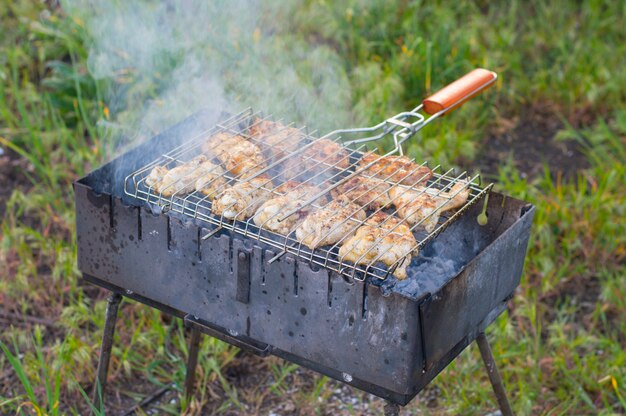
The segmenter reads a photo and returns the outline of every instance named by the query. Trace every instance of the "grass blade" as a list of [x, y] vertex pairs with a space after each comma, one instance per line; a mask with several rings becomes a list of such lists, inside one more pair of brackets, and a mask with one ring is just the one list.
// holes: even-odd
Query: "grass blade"
[[23, 387], [26, 392], [28, 398], [35, 404], [37, 400], [30, 382], [23, 366], [21, 362], [18, 357], [19, 355], [19, 351], [16, 344], [14, 342], [14, 347], [17, 355], [13, 355], [6, 345], [0, 340], [0, 347], [14, 370]]

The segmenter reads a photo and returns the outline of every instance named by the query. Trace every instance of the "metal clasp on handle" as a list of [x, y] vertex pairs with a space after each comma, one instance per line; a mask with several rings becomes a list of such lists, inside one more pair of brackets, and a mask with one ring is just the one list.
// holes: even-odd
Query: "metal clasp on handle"
[[410, 111], [399, 113], [377, 125], [367, 128], [362, 128], [338, 130], [330, 133], [327, 136], [343, 133], [359, 133], [371, 131], [380, 131], [380, 133], [369, 137], [343, 142], [345, 146], [356, 145], [372, 141], [376, 141], [387, 134], [391, 133], [394, 140], [395, 148], [394, 150], [398, 150], [400, 154], [403, 154], [402, 143], [410, 138], [426, 124], [424, 115], [418, 112], [422, 106], [420, 106]]
[[[408, 130], [411, 132], [415, 132], [424, 120], [424, 116], [416, 112], [410, 111], [400, 113], [386, 120], [386, 123], [394, 124]], [[404, 121], [412, 117], [418, 119], [413, 122]]]
[[[413, 136], [417, 131], [423, 127], [425, 118], [423, 115], [415, 111], [409, 111], [400, 113], [386, 120], [385, 123], [397, 126], [399, 126], [401, 129], [393, 133], [394, 145], [402, 156], [404, 153], [401, 144]], [[414, 122], [408, 122], [405, 120], [410, 120], [411, 118], [415, 118]]]

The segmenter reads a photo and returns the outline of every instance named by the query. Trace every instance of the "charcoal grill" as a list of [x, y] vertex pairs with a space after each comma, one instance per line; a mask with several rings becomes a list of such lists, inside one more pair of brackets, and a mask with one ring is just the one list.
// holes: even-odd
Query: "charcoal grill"
[[[463, 206], [451, 213], [445, 212], [446, 198], [435, 209], [438, 218], [427, 232], [417, 223], [410, 226], [416, 237], [412, 258], [402, 258], [390, 265], [381, 265], [379, 256], [368, 262], [347, 263], [337, 253], [337, 246], [306, 248], [291, 235], [270, 232], [246, 219], [232, 221], [211, 213], [211, 199], [197, 193], [163, 195], [146, 184], [146, 177], [155, 166], [177, 166], [197, 154], [203, 140], [219, 131], [235, 133], [252, 141], [251, 128], [270, 118], [249, 109], [235, 115], [223, 115], [216, 125], [214, 115], [201, 112], [108, 163], [75, 182], [78, 264], [85, 280], [112, 291], [108, 304], [94, 399], [98, 405], [102, 400], [119, 303], [123, 295], [181, 318], [191, 330], [186, 387], [190, 395], [201, 332], [262, 356], [273, 354], [388, 400], [387, 413], [396, 414], [471, 342], [477, 340], [503, 414], [512, 414], [483, 331], [504, 310], [520, 279], [535, 207], [493, 191], [490, 184], [483, 186], [478, 175], [471, 176], [434, 166], [432, 178], [416, 191], [442, 196], [462, 181], [470, 194]], [[315, 206], [320, 197], [355, 175], [365, 174], [363, 165], [356, 164], [372, 141], [386, 140], [392, 144], [390, 154], [403, 154], [403, 144], [420, 129], [495, 82], [495, 73], [477, 69], [434, 95], [413, 110], [395, 116], [374, 127], [335, 131], [321, 138], [303, 129], [294, 129], [303, 141], [298, 150], [282, 152], [278, 159], [254, 171], [254, 175], [280, 176], [274, 168], [303, 152], [319, 139], [334, 140], [348, 149], [349, 163], [340, 168], [325, 160], [315, 160], [316, 174], [324, 173], [320, 194], [309, 196], [302, 204]], [[409, 278], [400, 281], [393, 273], [405, 260]], [[233, 184], [251, 179], [232, 175], [226, 179]], [[476, 219], [486, 212], [489, 222], [481, 226]], [[267, 184], [267, 192], [277, 192], [276, 187]], [[297, 211], [282, 213], [282, 220]]]

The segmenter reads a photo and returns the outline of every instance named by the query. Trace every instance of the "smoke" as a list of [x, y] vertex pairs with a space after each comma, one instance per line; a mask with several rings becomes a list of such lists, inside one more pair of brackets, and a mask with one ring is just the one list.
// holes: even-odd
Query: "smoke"
[[348, 78], [337, 53], [328, 46], [311, 44], [289, 28], [288, 20], [294, 11], [294, 4], [264, 2], [251, 0], [217, 1], [129, 1], [67, 0], [62, 3], [65, 11], [84, 25], [93, 42], [89, 48], [88, 68], [93, 77], [107, 85], [106, 102], [114, 119], [100, 123], [110, 135], [128, 137], [136, 142], [150, 137], [199, 110], [207, 110], [216, 117], [223, 111], [238, 112], [249, 106], [280, 118], [318, 128], [325, 132], [351, 123], [351, 99]]

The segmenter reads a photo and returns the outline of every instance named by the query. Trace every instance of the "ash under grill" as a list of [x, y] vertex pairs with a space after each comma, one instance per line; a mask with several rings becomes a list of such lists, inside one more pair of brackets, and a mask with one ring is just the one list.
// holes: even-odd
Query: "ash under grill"
[[[276, 258], [288, 253], [351, 278], [362, 280], [369, 276], [384, 279], [399, 267], [402, 275], [412, 259], [431, 240], [487, 193], [492, 186], [481, 187], [479, 175], [468, 177], [467, 173], [454, 174], [453, 170], [443, 170], [440, 165], [429, 169], [425, 163], [418, 164], [410, 159], [409, 170], [399, 171], [408, 164], [400, 166], [386, 165], [372, 177], [372, 171], [390, 156], [401, 153], [400, 146], [383, 155], [367, 153], [366, 142], [402, 135], [404, 141], [418, 129], [386, 122], [374, 130], [378, 133], [365, 139], [351, 139], [346, 147], [342, 144], [348, 134], [362, 133], [358, 130], [333, 132], [319, 139], [301, 129], [277, 123], [248, 109], [191, 138], [186, 142], [127, 176], [124, 182], [126, 194], [147, 202], [167, 211], [172, 211], [216, 226], [204, 238], [222, 229], [227, 229], [270, 245], [279, 250]], [[354, 179], [364, 181], [345, 198], [351, 203], [348, 215], [330, 224], [319, 239], [335, 233], [343, 233], [336, 240], [318, 247], [307, 246], [297, 235], [298, 224], [281, 233], [268, 230], [270, 221], [275, 225], [289, 217], [324, 209], [335, 213], [330, 195], [343, 189]], [[264, 157], [255, 159], [244, 158], [223, 168], [207, 146], [212, 138], [227, 138], [237, 137], [263, 151]], [[202, 186], [212, 190], [208, 194], [190, 188], [200, 168], [194, 167], [164, 187], [153, 186], [149, 179], [158, 168], [165, 171], [186, 166], [202, 153], [214, 161]], [[256, 195], [287, 196], [307, 187], [315, 190], [301, 193], [300, 199], [293, 208], [274, 211], [261, 221], [254, 216]], [[252, 184], [240, 198], [255, 194], [228, 217], [214, 213], [214, 199], [220, 199], [220, 193], [238, 184]], [[383, 218], [374, 225], [375, 240], [352, 257], [352, 262], [345, 260], [346, 254], [352, 254], [349, 249], [340, 252], [341, 246], [350, 244], [355, 253], [365, 237], [350, 238], [360, 227], [372, 224], [370, 218]], [[388, 239], [403, 233], [411, 232], [410, 246], [385, 265], [382, 261], [394, 247], [388, 243], [386, 249], [376, 249]], [[419, 214], [410, 204], [411, 198], [401, 199], [407, 195], [416, 198], [427, 198], [435, 203], [430, 212], [408, 221]], [[320, 155], [310, 150], [323, 147], [330, 148], [336, 143], [334, 150]], [[394, 204], [379, 204], [380, 199], [389, 200], [388, 192], [395, 192]], [[275, 130], [267, 134], [254, 134], [265, 126], [273, 126]], [[456, 198], [463, 198], [461, 207], [449, 211]], [[286, 184], [295, 184], [295, 189], [286, 192], [281, 189]], [[312, 235], [312, 231], [303, 231], [304, 241]], [[358, 217], [364, 205], [368, 214]], [[422, 125], [425, 119], [419, 118], [413, 124]]]

